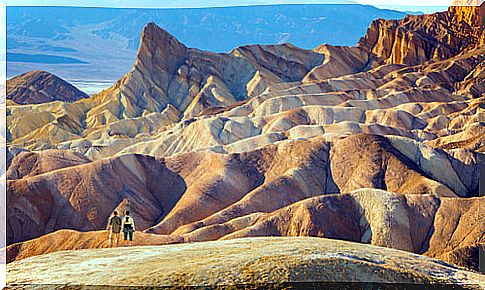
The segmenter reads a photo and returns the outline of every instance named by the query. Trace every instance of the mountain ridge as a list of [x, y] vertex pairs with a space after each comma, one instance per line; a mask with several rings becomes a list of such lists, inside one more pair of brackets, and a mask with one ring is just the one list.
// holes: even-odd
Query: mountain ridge
[[[127, 9], [56, 7], [8, 7], [7, 19], [8, 27], [8, 52], [28, 54], [31, 58], [40, 53], [62, 57], [72, 57], [90, 64], [73, 64], [69, 66], [44, 63], [8, 62], [8, 77], [36, 69], [49, 71], [69, 80], [116, 80], [129, 71], [135, 59], [139, 41], [139, 33], [147, 22], [154, 21], [175, 35], [188, 46], [210, 51], [227, 52], [236, 47], [252, 43], [267, 44], [274, 44], [282, 42], [291, 42], [296, 46], [311, 49], [321, 43], [330, 43], [342, 45], [354, 45], [373, 19], [379, 17], [397, 19], [405, 16], [402, 12], [383, 10], [368, 6], [350, 5], [277, 5], [273, 6], [209, 9]], [[348, 16], [355, 20], [351, 22], [342, 21]], [[301, 28], [309, 32], [304, 35], [300, 34]], [[226, 41], [218, 41], [220, 36]]]

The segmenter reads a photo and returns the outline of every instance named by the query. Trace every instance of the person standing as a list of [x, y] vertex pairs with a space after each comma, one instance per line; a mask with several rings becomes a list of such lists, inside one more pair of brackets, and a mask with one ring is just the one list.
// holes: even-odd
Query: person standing
[[122, 221], [120, 217], [118, 216], [118, 212], [114, 211], [112, 216], [109, 220], [108, 226], [110, 231], [109, 237], [110, 241], [110, 247], [113, 247], [113, 242], [115, 239], [116, 243], [117, 248], [118, 247], [120, 243], [120, 234], [122, 226]]
[[134, 219], [130, 216], [130, 211], [126, 210], [128, 211], [125, 211], [125, 215], [122, 219], [122, 226], [124, 234], [124, 242], [125, 246], [127, 245], [132, 246], [133, 237], [135, 229]]

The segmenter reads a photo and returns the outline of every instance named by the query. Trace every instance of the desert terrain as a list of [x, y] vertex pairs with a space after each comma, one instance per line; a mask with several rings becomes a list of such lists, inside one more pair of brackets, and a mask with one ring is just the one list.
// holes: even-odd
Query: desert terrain
[[[424, 15], [408, 15], [399, 20], [375, 19], [355, 47], [323, 44], [309, 51], [289, 44], [239, 46], [227, 53], [216, 53], [188, 47], [155, 23], [147, 23], [142, 32], [136, 60], [131, 70], [108, 89], [89, 96], [53, 74], [35, 70], [7, 81], [7, 262], [7, 281], [11, 284], [105, 284], [107, 277], [86, 268], [109, 267], [119, 259], [118, 254], [138, 262], [129, 264], [132, 276], [114, 282], [118, 285], [201, 285], [332, 280], [416, 283], [455, 283], [473, 287], [485, 281], [479, 271], [478, 252], [485, 244], [485, 200], [479, 191], [480, 167], [484, 160], [485, 34], [483, 27], [484, 6], [465, 6], [457, 4], [446, 11]], [[106, 226], [112, 212], [130, 210], [137, 225], [134, 248], [108, 249]], [[34, 276], [29, 273], [41, 265], [46, 268]], [[112, 271], [124, 271], [121, 265]]]

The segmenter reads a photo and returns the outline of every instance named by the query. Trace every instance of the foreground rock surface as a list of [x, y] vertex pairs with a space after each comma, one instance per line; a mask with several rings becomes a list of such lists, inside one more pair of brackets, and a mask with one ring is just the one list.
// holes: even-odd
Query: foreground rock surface
[[[26, 258], [54, 252], [70, 250], [110, 248], [110, 233], [106, 230], [101, 231], [81, 232], [73, 230], [60, 230], [32, 240], [25, 243], [17, 243], [6, 248], [7, 263]], [[136, 232], [134, 241], [132, 243], [133, 246], [147, 246], [171, 244], [182, 241], [173, 237], [140, 232]], [[124, 246], [122, 234], [118, 246]], [[113, 246], [116, 246], [115, 240]]]
[[342, 241], [316, 238], [273, 238], [257, 238], [163, 246], [71, 251], [59, 252], [23, 260], [7, 265], [7, 284], [13, 287], [20, 284], [102, 285], [175, 286], [202, 285], [229, 285], [245, 283], [278, 283], [296, 281], [330, 281], [406, 283], [454, 283], [477, 289], [485, 277], [477, 273], [463, 270], [437, 260], [396, 250]]

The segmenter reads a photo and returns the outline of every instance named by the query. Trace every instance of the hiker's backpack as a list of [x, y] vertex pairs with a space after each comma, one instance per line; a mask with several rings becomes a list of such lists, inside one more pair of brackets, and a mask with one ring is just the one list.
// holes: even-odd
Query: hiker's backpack
[[132, 221], [131, 221], [129, 216], [126, 216], [125, 219], [124, 227], [127, 228], [132, 229], [130, 228], [134, 228], [133, 227]]

